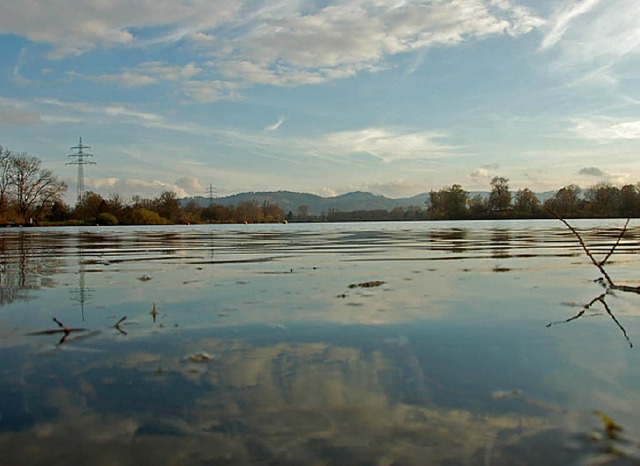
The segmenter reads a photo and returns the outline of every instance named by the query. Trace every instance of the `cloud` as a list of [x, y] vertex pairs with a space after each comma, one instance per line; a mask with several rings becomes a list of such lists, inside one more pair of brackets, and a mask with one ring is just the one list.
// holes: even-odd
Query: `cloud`
[[[201, 55], [202, 62], [189, 64], [181, 69], [160, 64], [144, 64], [139, 68], [104, 74], [95, 78], [132, 87], [150, 84], [157, 80], [191, 80], [186, 93], [199, 101], [214, 101], [221, 98], [236, 98], [235, 94], [220, 92], [225, 86], [215, 85], [208, 94], [202, 87], [218, 81], [234, 82], [239, 88], [259, 84], [290, 86], [319, 83], [352, 76], [364, 71], [374, 72], [387, 67], [388, 56], [440, 46], [449, 46], [499, 35], [519, 36], [542, 26], [545, 22], [529, 10], [508, 0], [471, 0], [386, 3], [369, 0], [351, 0], [333, 4], [306, 2], [303, 9], [299, 3], [283, 2], [264, 6], [247, 1], [231, 0], [178, 2], [167, 0], [148, 2], [131, 2], [126, 0], [73, 2], [69, 0], [41, 1], [36, 9], [28, 2], [6, 2], [0, 5], [0, 32], [24, 36], [32, 41], [50, 44], [52, 58], [84, 54], [100, 47], [156, 47], [181, 41]], [[201, 75], [202, 83], [196, 85], [196, 75]]]
[[192, 177], [180, 177], [175, 183], [175, 185], [181, 188], [192, 195], [202, 195], [205, 190], [201, 184], [198, 178]]
[[541, 44], [541, 50], [557, 52], [552, 70], [578, 75], [578, 79], [606, 83], [615, 83], [620, 75], [619, 67], [640, 52], [640, 4], [635, 0], [586, 0], [566, 2], [548, 19], [549, 28]]
[[479, 179], [483, 180], [493, 178], [495, 171], [499, 168], [499, 164], [493, 163], [494, 164], [489, 164], [482, 167], [478, 168], [468, 175], [473, 179]]
[[157, 0], [153, 2], [132, 2], [128, 0], [114, 0], [107, 2], [92, 0], [78, 2], [71, 0], [54, 0], [45, 2], [3, 2], [0, 6], [0, 33], [23, 36], [35, 42], [52, 44], [51, 58], [60, 58], [71, 55], [81, 55], [99, 47], [130, 46], [145, 39], [146, 29], [167, 27], [170, 32], [154, 38], [157, 41], [188, 34], [192, 30], [206, 30], [224, 23], [236, 15], [241, 5], [232, 0], [220, 0], [216, 1], [196, 0], [189, 2], [176, 2], [172, 0]]
[[337, 155], [362, 153], [371, 155], [380, 159], [385, 162], [403, 159], [421, 159], [429, 157], [442, 157], [448, 155], [454, 148], [437, 141], [448, 136], [444, 133], [434, 132], [412, 132], [406, 133], [383, 128], [367, 128], [362, 130], [336, 132], [326, 135], [318, 141], [316, 151], [321, 152], [325, 155]]
[[426, 180], [423, 182], [407, 179], [397, 179], [380, 183], [370, 183], [347, 189], [344, 191], [356, 191], [354, 190], [369, 192], [382, 195], [393, 198], [411, 197], [418, 193], [425, 193], [428, 189], [428, 183]]
[[593, 166], [589, 167], [584, 167], [579, 170], [577, 174], [581, 176], [592, 177], [598, 178], [598, 179], [612, 183], [622, 185], [627, 183], [629, 178], [629, 173], [614, 173], [602, 170]]
[[[220, 71], [228, 77], [240, 77], [252, 83], [268, 83], [278, 85], [308, 84], [354, 75], [361, 71], [374, 71], [382, 67], [387, 56], [438, 46], [446, 46], [496, 35], [517, 35], [529, 32], [543, 24], [543, 20], [536, 17], [523, 7], [517, 7], [506, 1], [492, 1], [462, 0], [454, 2], [431, 2], [423, 3], [403, 2], [390, 5], [385, 3], [360, 0], [325, 6], [302, 14], [285, 6], [256, 13], [245, 33], [239, 34], [227, 41], [223, 40], [222, 50], [213, 51], [218, 58]], [[231, 61], [225, 56], [224, 49], [233, 51]]]
[[110, 116], [121, 117], [131, 117], [135, 119], [140, 120], [154, 122], [158, 122], [163, 120], [163, 117], [157, 114], [145, 112], [134, 111], [126, 108], [122, 106], [109, 106], [104, 109], [106, 114]]
[[126, 71], [118, 74], [105, 74], [96, 76], [92, 76], [74, 72], [69, 72], [67, 76], [74, 78], [80, 78], [95, 81], [118, 84], [124, 87], [133, 88], [150, 85], [159, 82], [156, 78]]
[[25, 64], [26, 60], [26, 51], [23, 47], [19, 53], [15, 64], [12, 71], [13, 81], [18, 84], [23, 85], [30, 84], [32, 81], [22, 75], [22, 69]]
[[106, 197], [110, 193], [120, 193], [124, 196], [130, 197], [136, 195], [146, 198], [152, 198], [156, 197], [163, 191], [172, 191], [176, 193], [179, 198], [186, 197], [193, 195], [189, 191], [175, 183], [170, 183], [160, 180], [132, 178], [118, 178], [114, 177], [106, 178], [101, 178], [85, 177], [85, 188], [96, 192]]
[[162, 81], [179, 82], [191, 79], [202, 71], [194, 62], [189, 63], [183, 66], [175, 65], [168, 65], [164, 63], [155, 61], [157, 62], [146, 62], [139, 64], [136, 68], [128, 69], [116, 74], [89, 75], [72, 71], [66, 74], [71, 78], [78, 78], [87, 80], [119, 84], [124, 87], [135, 88], [155, 84]]
[[579, 170], [578, 175], [590, 176], [599, 177], [605, 176], [605, 172], [596, 167], [584, 167]]
[[583, 1], [574, 1], [560, 9], [556, 12], [553, 18], [550, 22], [550, 28], [543, 40], [542, 45], [543, 48], [550, 48], [557, 44], [570, 27], [572, 21], [580, 16], [588, 13], [596, 7], [600, 0], [587, 0]]
[[640, 139], [640, 120], [633, 120], [623, 121], [609, 117], [593, 117], [590, 119], [578, 119], [574, 120], [573, 132], [584, 139], [601, 141], [603, 142], [615, 140], [631, 140]]
[[266, 126], [264, 129], [264, 130], [269, 131], [274, 131], [278, 129], [282, 124], [285, 120], [285, 118], [283, 117], [279, 117], [278, 122], [277, 120], [274, 124]]

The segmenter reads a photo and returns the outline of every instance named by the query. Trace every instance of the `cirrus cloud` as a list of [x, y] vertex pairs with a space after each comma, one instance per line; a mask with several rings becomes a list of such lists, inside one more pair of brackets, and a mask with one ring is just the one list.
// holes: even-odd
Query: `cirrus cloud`
[[389, 162], [402, 159], [417, 159], [439, 157], [446, 156], [456, 148], [439, 142], [448, 135], [438, 132], [400, 132], [382, 128], [367, 128], [362, 130], [336, 132], [327, 135], [317, 142], [318, 146], [316, 150], [321, 152], [325, 155], [338, 154], [351, 154], [364, 153], [375, 157], [384, 162]]

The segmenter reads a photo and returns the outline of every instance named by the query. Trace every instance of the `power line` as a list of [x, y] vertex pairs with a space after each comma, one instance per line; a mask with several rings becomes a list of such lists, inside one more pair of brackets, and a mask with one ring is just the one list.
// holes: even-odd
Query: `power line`
[[73, 159], [71, 162], [67, 162], [66, 165], [78, 165], [77, 184], [77, 203], [81, 202], [84, 192], [84, 165], [94, 165], [97, 163], [90, 160], [94, 155], [85, 151], [85, 149], [90, 149], [90, 146], [84, 145], [82, 143], [82, 139], [80, 136], [79, 140], [79, 144], [70, 148], [73, 152], [67, 156]]

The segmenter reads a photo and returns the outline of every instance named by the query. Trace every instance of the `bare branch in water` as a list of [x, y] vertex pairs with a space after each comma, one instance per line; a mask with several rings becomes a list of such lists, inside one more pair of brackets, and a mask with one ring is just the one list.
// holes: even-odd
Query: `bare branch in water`
[[616, 290], [640, 294], [640, 286], [616, 285], [606, 271], [604, 267], [606, 263], [613, 254], [620, 243], [626, 232], [630, 219], [627, 219], [616, 240], [607, 254], [601, 261], [597, 261], [586, 245], [579, 232], [574, 228], [564, 219], [553, 211], [548, 212], [562, 222], [576, 237], [585, 253], [602, 274], [603, 278], [596, 280], [605, 282], [606, 291], [595, 298], [585, 306], [575, 315], [563, 321], [551, 322], [546, 327], [558, 324], [571, 322], [583, 316], [587, 310], [591, 308], [596, 302], [600, 302], [608, 314], [623, 334], [630, 347], [634, 347], [625, 329], [615, 316], [606, 301], [606, 297], [612, 290]]
[[615, 243], [607, 255], [600, 263], [601, 266], [604, 266], [607, 261], [611, 256], [614, 252], [615, 249], [619, 244], [623, 237], [626, 232], [630, 219], [628, 218], [625, 223]]
[[551, 322], [546, 325], [547, 329], [548, 328], [554, 325], [568, 323], [572, 321], [576, 320], [584, 315], [586, 311], [590, 309], [596, 302], [600, 302], [603, 306], [607, 313], [615, 323], [622, 332], [630, 347], [633, 348], [633, 345], [624, 327], [617, 319], [609, 307], [606, 301], [606, 297], [610, 292], [610, 288], [606, 292], [598, 296], [593, 299], [586, 305], [575, 315], [565, 320]]
[[579, 232], [572, 227], [567, 221], [553, 211], [549, 210], [549, 212], [564, 224], [574, 235], [578, 240], [582, 248], [586, 254], [592, 262], [599, 270], [602, 274], [610, 286], [614, 287], [615, 285], [610, 277], [604, 268], [604, 264], [611, 254], [619, 242], [620, 238], [616, 243], [605, 259], [605, 260], [601, 262], [597, 261], [584, 242]]
[[551, 322], [546, 325], [547, 328], [554, 325], [567, 323], [577, 319], [583, 316], [587, 310], [589, 310], [594, 303], [604, 298], [608, 292], [606, 292], [601, 295], [595, 298], [581, 309], [577, 314], [565, 320]]
[[616, 324], [623, 334], [628, 343], [631, 349], [632, 347], [633, 349], [633, 345], [625, 329], [617, 319], [609, 307], [605, 300], [604, 295], [603, 295], [598, 298], [611, 318]]

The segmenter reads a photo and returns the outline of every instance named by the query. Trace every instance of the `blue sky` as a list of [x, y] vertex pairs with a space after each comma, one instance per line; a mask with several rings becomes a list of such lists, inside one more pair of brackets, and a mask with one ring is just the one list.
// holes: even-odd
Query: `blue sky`
[[205, 195], [211, 184], [220, 196], [244, 191], [291, 190], [330, 195], [359, 190], [400, 198], [458, 183], [468, 190], [488, 190], [491, 176], [509, 177], [511, 189], [554, 190], [573, 182], [586, 187], [601, 181], [620, 184], [640, 182], [640, 4], [635, 0], [472, 0], [392, 1], [376, 0], [318, 1], [168, 0], [141, 1], [123, 0], [24, 0], [0, 4], [0, 145], [40, 157], [46, 166], [69, 183], [69, 200], [75, 198], [75, 168], [65, 165], [70, 148], [82, 136], [98, 164], [86, 168], [85, 188], [102, 194], [153, 197], [166, 189], [185, 195]]

